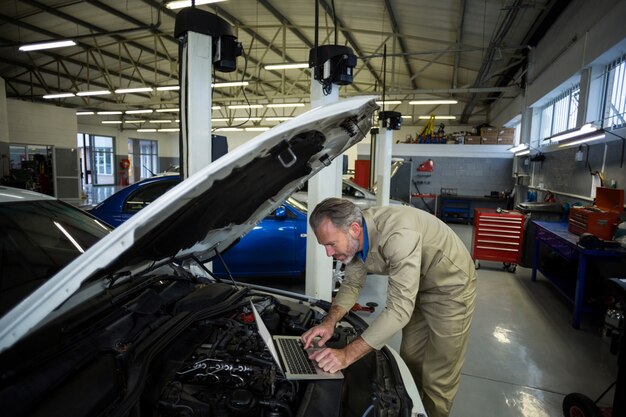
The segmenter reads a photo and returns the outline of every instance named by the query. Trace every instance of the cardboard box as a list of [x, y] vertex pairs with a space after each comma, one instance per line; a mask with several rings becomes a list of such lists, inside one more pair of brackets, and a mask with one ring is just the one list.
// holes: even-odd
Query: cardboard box
[[515, 128], [502, 128], [498, 130], [498, 137], [514, 138], [515, 136]]
[[464, 137], [464, 144], [469, 145], [477, 145], [481, 144], [481, 137], [479, 136], [474, 136], [468, 135]]
[[514, 143], [514, 137], [498, 137], [497, 140], [497, 144], [508, 145], [513, 145]]
[[489, 137], [481, 136], [481, 144], [497, 144], [497, 137]]
[[498, 136], [498, 129], [493, 127], [483, 127], [480, 132], [480, 136], [487, 139], [489, 141], [496, 141]]

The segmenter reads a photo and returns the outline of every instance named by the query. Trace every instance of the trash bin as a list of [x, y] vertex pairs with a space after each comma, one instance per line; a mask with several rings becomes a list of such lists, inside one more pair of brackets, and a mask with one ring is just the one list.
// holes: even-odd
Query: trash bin
[[529, 268], [532, 267], [533, 257], [533, 251], [536, 231], [532, 220], [549, 221], [559, 221], [563, 220], [564, 210], [563, 206], [559, 203], [553, 202], [523, 202], [516, 205], [516, 210], [526, 215], [524, 226], [524, 232], [522, 244], [522, 252], [520, 266]]

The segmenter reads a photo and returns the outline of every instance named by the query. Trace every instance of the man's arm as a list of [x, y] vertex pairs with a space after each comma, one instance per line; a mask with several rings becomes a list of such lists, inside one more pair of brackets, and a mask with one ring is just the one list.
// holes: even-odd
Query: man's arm
[[327, 348], [322, 350], [316, 351], [309, 355], [309, 358], [316, 361], [319, 367], [325, 371], [333, 373], [346, 368], [353, 363], [357, 361], [374, 349], [370, 346], [369, 346], [360, 336], [342, 349], [333, 349]]

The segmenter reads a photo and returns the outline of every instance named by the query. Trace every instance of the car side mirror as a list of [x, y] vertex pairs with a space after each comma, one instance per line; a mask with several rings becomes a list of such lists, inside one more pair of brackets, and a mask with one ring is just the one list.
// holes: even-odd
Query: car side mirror
[[354, 196], [354, 197], [358, 199], [362, 199], [365, 198], [365, 194], [363, 192], [356, 190], [355, 189]]
[[286, 208], [283, 206], [278, 206], [280, 207], [276, 208], [275, 213], [274, 215], [276, 219], [283, 219], [287, 217], [287, 215]]

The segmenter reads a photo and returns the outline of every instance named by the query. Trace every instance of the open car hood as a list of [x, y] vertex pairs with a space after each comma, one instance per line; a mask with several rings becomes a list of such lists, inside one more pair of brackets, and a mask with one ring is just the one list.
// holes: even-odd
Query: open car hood
[[185, 258], [205, 262], [226, 249], [274, 209], [309, 178], [365, 136], [371, 127], [371, 116], [378, 107], [374, 97], [358, 97], [322, 107], [315, 108], [260, 135], [235, 149], [182, 182], [134, 216], [77, 258], [0, 319], [0, 351], [9, 347], [79, 290], [82, 285], [101, 282], [102, 289], [115, 280], [137, 274], [163, 261], [184, 262]]

